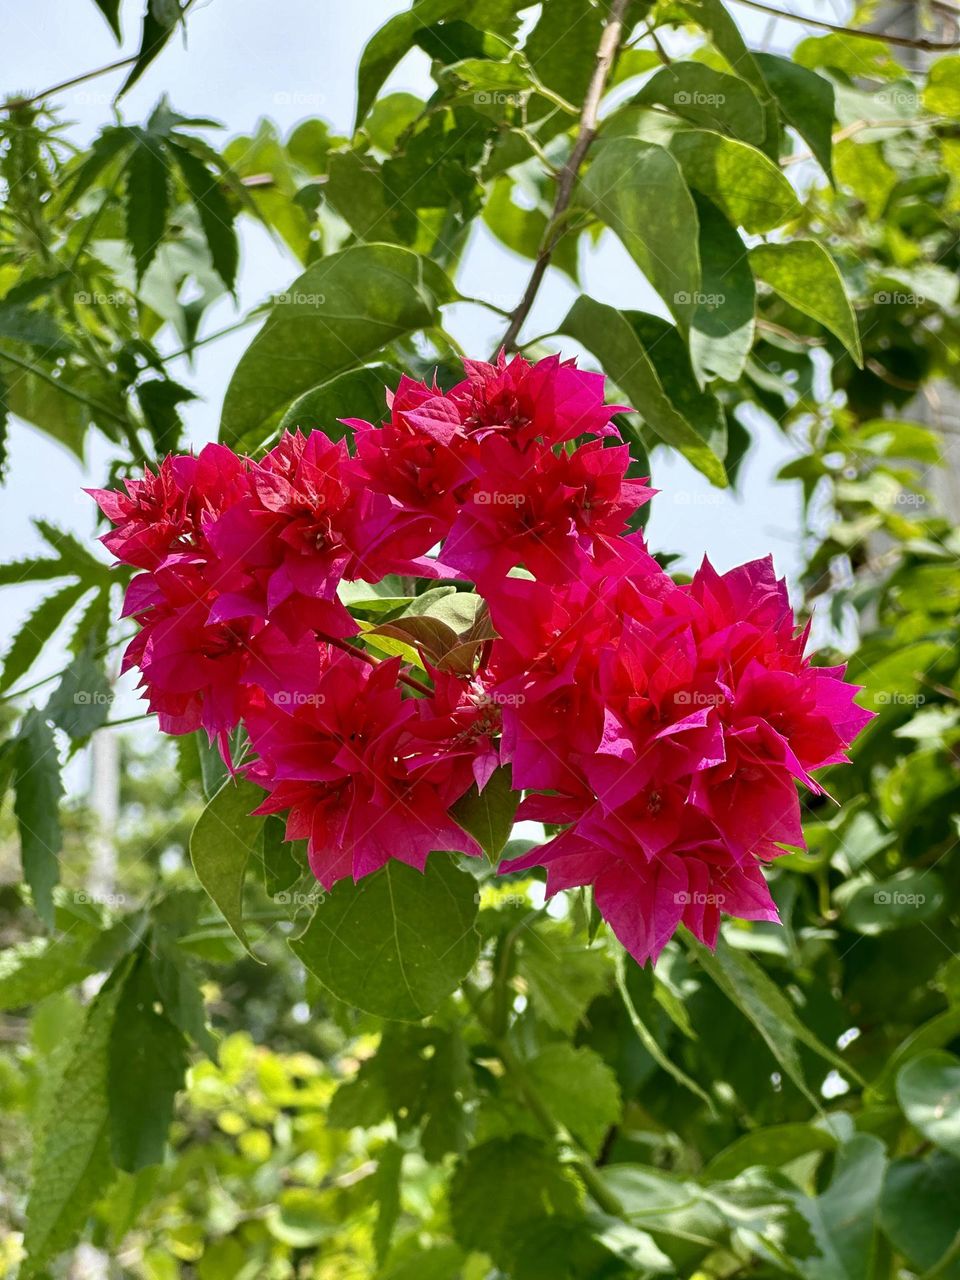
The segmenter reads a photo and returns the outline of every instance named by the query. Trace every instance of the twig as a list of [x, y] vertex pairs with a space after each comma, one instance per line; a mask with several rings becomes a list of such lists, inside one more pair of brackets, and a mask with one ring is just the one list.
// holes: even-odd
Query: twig
[[0, 106], [6, 111], [15, 111], [34, 104], [64, 90], [98, 77], [131, 65], [137, 61], [138, 54], [125, 58], [100, 67], [49, 87], [43, 91], [30, 97], [15, 97], [5, 100]]
[[535, 263], [523, 297], [514, 312], [501, 344], [504, 348], [513, 349], [520, 330], [533, 304], [562, 232], [556, 225], [570, 203], [580, 167], [596, 134], [600, 101], [611, 71], [622, 34], [627, 0], [613, 0], [597, 51], [595, 66], [584, 100], [577, 137], [570, 155], [559, 176], [557, 193], [550, 226]]
[[960, 47], [960, 42], [931, 40], [925, 37], [908, 37], [882, 31], [877, 31], [850, 27], [792, 12], [780, 10], [760, 0], [736, 0], [741, 4], [774, 17], [792, 21], [836, 33], [856, 36], [902, 47], [917, 49], [930, 52], [954, 50]]
[[[351, 645], [348, 641], [332, 637], [321, 632], [317, 632], [318, 639], [374, 667], [379, 665], [378, 661], [363, 650]], [[403, 671], [399, 671], [397, 676], [398, 680], [414, 690], [427, 696], [433, 696], [433, 691], [429, 686]]]

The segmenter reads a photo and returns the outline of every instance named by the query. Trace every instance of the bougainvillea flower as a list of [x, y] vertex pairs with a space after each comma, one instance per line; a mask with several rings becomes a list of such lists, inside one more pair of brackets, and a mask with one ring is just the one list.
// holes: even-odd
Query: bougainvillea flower
[[[434, 849], [480, 853], [451, 810], [470, 788], [482, 793], [499, 765], [509, 766], [520, 818], [549, 824], [553, 839], [503, 866], [505, 872], [545, 867], [548, 893], [587, 884], [612, 931], [639, 961], [654, 960], [681, 923], [712, 946], [724, 913], [751, 920], [777, 919], [763, 866], [802, 841], [800, 788], [819, 789], [815, 771], [838, 763], [871, 714], [855, 705], [841, 668], [813, 667], [785, 589], [767, 558], [719, 574], [706, 560], [688, 584], [674, 583], [629, 525], [654, 490], [628, 474], [630, 458], [611, 421], [618, 407], [603, 404], [603, 379], [555, 356], [534, 364], [500, 354], [495, 363], [465, 362], [466, 378], [449, 392], [405, 377], [388, 401], [388, 421], [374, 424], [343, 417], [355, 441], [289, 432], [258, 462], [211, 444], [195, 457], [169, 458], [121, 492], [93, 491], [114, 528], [103, 540], [119, 559], [142, 570], [129, 584], [124, 612], [140, 626], [123, 663], [139, 667], [149, 706], [169, 733], [205, 729], [229, 759], [228, 736], [243, 725], [252, 754], [244, 769], [266, 792], [259, 812], [285, 814], [287, 838], [307, 840], [311, 868], [324, 885], [369, 874], [394, 857], [420, 869]], [[467, 578], [485, 602], [484, 625], [471, 633], [455, 610], [403, 630], [403, 616], [444, 606], [394, 578], [354, 617], [344, 603], [344, 582], [380, 583], [389, 576]]]
[[258, 759], [246, 772], [269, 793], [257, 813], [287, 813], [287, 839], [306, 839], [311, 870], [327, 889], [343, 877], [362, 878], [396, 858], [422, 870], [431, 851], [442, 848], [480, 855], [479, 845], [448, 815], [447, 808], [459, 796], [450, 792], [448, 771], [410, 767], [414, 736], [410, 728], [418, 716], [416, 700], [402, 697], [397, 685], [399, 658], [372, 667], [349, 654], [334, 650], [311, 696], [290, 700], [276, 699], [248, 712], [247, 725]]

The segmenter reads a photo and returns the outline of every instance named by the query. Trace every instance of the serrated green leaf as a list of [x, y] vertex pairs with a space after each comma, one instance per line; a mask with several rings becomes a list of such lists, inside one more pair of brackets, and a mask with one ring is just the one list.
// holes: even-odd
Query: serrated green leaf
[[140, 42], [134, 65], [117, 95], [117, 100], [127, 93], [159, 54], [181, 19], [181, 9], [180, 0], [145, 0], [145, 8], [142, 21]]
[[141, 134], [128, 164], [125, 194], [125, 227], [127, 240], [134, 258], [138, 285], [158, 251], [166, 229], [170, 190], [166, 158], [157, 139]]
[[94, 1203], [111, 1180], [114, 1172], [109, 1159], [109, 1112], [107, 1096], [108, 1046], [122, 984], [122, 973], [96, 996], [88, 1008], [76, 1038], [63, 1057], [63, 1069], [56, 1089], [47, 1094], [49, 1110], [38, 1116], [39, 1132], [36, 1144], [33, 1179], [27, 1206], [24, 1245], [28, 1257], [21, 1270], [23, 1277], [39, 1274], [48, 1260], [71, 1243]]
[[45, 710], [45, 715], [72, 738], [75, 745], [80, 745], [108, 720], [113, 699], [112, 684], [107, 676], [103, 662], [95, 657], [91, 647], [85, 647], [74, 659], [66, 669]]
[[469, 971], [478, 953], [476, 882], [458, 867], [449, 854], [433, 853], [423, 873], [396, 860], [358, 882], [342, 879], [318, 906], [304, 933], [289, 942], [293, 952], [311, 972], [342, 1001], [379, 1016], [404, 1021], [420, 1020], [439, 1006]]
[[94, 0], [94, 2], [106, 20], [118, 42], [121, 40], [120, 15], [120, 0]]
[[107, 1075], [112, 1156], [117, 1167], [131, 1172], [162, 1161], [176, 1093], [182, 1087], [186, 1064], [185, 1044], [181, 1033], [165, 1014], [155, 1010], [160, 996], [152, 976], [148, 953], [141, 950], [123, 983], [109, 1037]]
[[232, 290], [235, 284], [239, 253], [233, 210], [222, 189], [220, 175], [210, 171], [198, 157], [172, 141], [168, 141], [167, 145], [180, 171], [199, 216], [214, 268], [228, 289]]
[[523, 1231], [533, 1221], [546, 1216], [577, 1213], [580, 1198], [577, 1185], [547, 1146], [531, 1138], [518, 1135], [508, 1139], [497, 1139], [474, 1147], [460, 1163], [450, 1184], [449, 1209], [455, 1238], [466, 1249], [489, 1254], [502, 1266], [509, 1266]]
[[811, 240], [794, 240], [788, 242], [757, 245], [750, 252], [750, 263], [755, 275], [769, 285], [791, 305], [816, 320], [841, 340], [858, 365], [862, 368], [863, 358], [857, 319], [838, 268], [830, 255], [819, 243]]
[[90, 943], [89, 938], [68, 933], [56, 938], [34, 938], [7, 948], [0, 955], [0, 1010], [18, 1009], [38, 1003], [47, 996], [79, 981], [93, 970], [87, 958]]
[[31, 889], [36, 911], [51, 928], [54, 922], [53, 889], [59, 879], [59, 857], [62, 841], [58, 804], [63, 793], [58, 755], [52, 730], [37, 710], [30, 710], [21, 725], [14, 750], [13, 784], [15, 793], [14, 808], [19, 831], [24, 879]]
[[5, 656], [0, 681], [0, 693], [7, 691], [12, 685], [29, 671], [44, 646], [57, 629], [70, 610], [89, 589], [89, 585], [84, 583], [71, 583], [45, 599], [27, 618], [13, 638]]
[[609, 1129], [619, 1121], [621, 1107], [620, 1091], [613, 1071], [597, 1054], [587, 1047], [576, 1047], [568, 1043], [557, 1043], [544, 1049], [525, 1065], [525, 1075], [553, 1118], [558, 1121], [593, 1155], [597, 1154]]

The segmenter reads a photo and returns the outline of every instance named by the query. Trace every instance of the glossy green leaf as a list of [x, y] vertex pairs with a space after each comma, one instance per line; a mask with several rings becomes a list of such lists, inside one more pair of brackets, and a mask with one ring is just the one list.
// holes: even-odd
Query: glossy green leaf
[[915, 1271], [937, 1276], [939, 1280], [960, 1280], [960, 1257], [955, 1257], [941, 1269], [937, 1266], [955, 1244], [960, 1218], [960, 1160], [936, 1151], [924, 1159], [899, 1159], [890, 1163], [885, 1176], [879, 1206], [879, 1219], [881, 1227], [895, 1249], [904, 1255]]
[[696, 209], [676, 159], [665, 148], [634, 138], [615, 138], [600, 144], [574, 198], [615, 232], [680, 324], [688, 327], [697, 306], [695, 296], [701, 287]]
[[387, 416], [386, 393], [395, 389], [402, 375], [394, 366], [380, 363], [349, 371], [313, 388], [295, 401], [284, 414], [278, 430], [303, 431], [322, 430], [332, 439], [347, 435], [350, 430], [340, 421], [345, 418], [357, 418], [377, 424]]
[[675, 114], [705, 128], [728, 134], [738, 140], [758, 146], [762, 144], [765, 134], [764, 110], [755, 93], [743, 79], [717, 71], [703, 63], [675, 62], [659, 71], [644, 86], [633, 101], [640, 105], [660, 104]]
[[510, 838], [521, 793], [512, 790], [511, 770], [503, 765], [492, 773], [482, 792], [478, 791], [475, 783], [451, 808], [451, 815], [469, 834], [473, 835], [491, 860], [496, 862]]
[[717, 205], [734, 225], [752, 233], [768, 232], [794, 218], [800, 213], [800, 205], [795, 192], [779, 167], [758, 149], [716, 132], [690, 129], [677, 132], [670, 141], [670, 151], [678, 163], [686, 182]]
[[195, 825], [190, 838], [190, 855], [198, 878], [240, 941], [249, 950], [243, 919], [243, 890], [249, 859], [260, 855], [263, 818], [249, 816], [264, 799], [263, 790], [244, 780], [228, 778], [209, 802]]
[[835, 92], [833, 84], [826, 78], [784, 57], [766, 52], [756, 52], [754, 57], [787, 123], [792, 126], [806, 143], [828, 177], [832, 179], [832, 135], [835, 117]]
[[817, 242], [810, 240], [793, 240], [787, 242], [758, 245], [750, 251], [750, 264], [756, 276], [768, 284], [791, 305], [821, 323], [842, 342], [860, 367], [864, 363], [857, 318], [838, 268], [826, 250]]
[[755, 330], [756, 291], [745, 245], [737, 232], [705, 197], [699, 196], [697, 202], [699, 225], [699, 249], [702, 273], [701, 287], [697, 297], [698, 304], [691, 325], [689, 337], [690, 359], [700, 382], [715, 378], [735, 383], [741, 375], [753, 345]]
[[338, 999], [382, 1017], [408, 1021], [418, 1020], [432, 1012], [453, 991], [472, 966], [480, 944], [474, 924], [477, 912], [476, 882], [456, 865], [449, 853], [433, 853], [423, 873], [396, 860], [356, 883], [349, 879], [341, 880], [319, 904], [306, 930], [289, 944], [297, 957]]
[[230, 444], [262, 427], [268, 429], [283, 410], [308, 389], [359, 366], [394, 339], [437, 323], [439, 305], [452, 297], [450, 282], [433, 264], [404, 249], [386, 245], [357, 245], [325, 258], [307, 270], [277, 298], [267, 322], [244, 353], [228, 386], [221, 419], [221, 440]]
[[714, 483], [721, 486], [727, 483], [723, 460], [726, 449], [726, 434], [722, 411], [716, 399], [699, 391], [681, 339], [664, 321], [634, 313], [623, 313], [585, 296], [578, 299], [559, 329], [582, 343], [602, 359], [604, 368], [642, 414], [647, 425], [666, 443], [676, 448]]
[[960, 1157], [960, 1059], [946, 1051], [934, 1050], [911, 1059], [901, 1070], [896, 1081], [897, 1098], [909, 1121], [932, 1143], [956, 1157]]

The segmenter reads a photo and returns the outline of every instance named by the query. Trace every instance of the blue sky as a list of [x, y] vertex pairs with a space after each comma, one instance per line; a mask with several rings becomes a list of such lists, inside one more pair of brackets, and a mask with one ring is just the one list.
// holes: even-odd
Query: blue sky
[[[164, 92], [179, 112], [217, 117], [226, 126], [221, 138], [252, 131], [260, 116], [270, 116], [284, 132], [304, 117], [323, 116], [337, 131], [348, 133], [354, 112], [356, 64], [366, 39], [392, 14], [408, 6], [395, 0], [356, 0], [351, 4], [304, 0], [201, 0], [190, 12], [187, 48], [176, 38], [122, 103], [126, 120], [141, 121]], [[680, 458], [657, 457], [652, 480], [659, 489], [648, 530], [652, 549], [681, 552], [683, 568], [692, 568], [706, 551], [720, 568], [773, 551], [779, 570], [792, 578], [800, 565], [798, 486], [773, 483], [772, 476], [793, 451], [769, 422], [757, 420], [755, 441], [742, 474], [741, 497], [717, 493]], [[135, 50], [143, 0], [128, 0], [122, 7], [125, 44], [120, 52], [91, 0], [35, 0], [30, 6], [9, 6], [5, 16], [5, 76], [0, 92], [34, 92]], [[90, 538], [95, 530], [92, 506], [81, 487], [101, 481], [109, 454], [104, 443], [92, 437], [85, 467], [45, 437], [16, 422], [11, 429], [9, 479], [0, 499], [0, 552], [4, 559], [31, 553], [39, 544], [29, 518], [41, 515]], [[215, 438], [222, 394], [233, 368], [255, 330], [251, 327], [200, 350], [193, 369], [184, 366], [171, 372], [198, 390], [203, 398], [185, 409], [192, 444]], [[607, 303], [663, 313], [663, 307], [619, 244], [607, 233], [597, 247], [583, 250], [584, 288]], [[506, 307], [521, 294], [531, 264], [499, 246], [483, 228], [476, 229], [458, 281], [463, 293], [487, 295]], [[299, 271], [260, 227], [244, 225], [239, 298], [241, 312], [283, 288]], [[112, 118], [111, 103], [123, 73], [113, 73], [57, 95], [76, 141], [85, 144]], [[458, 305], [447, 317], [451, 329], [468, 351], [487, 356], [503, 324], [478, 308]], [[781, 50], [806, 34], [802, 26], [769, 20], [736, 4], [732, 8], [750, 40]], [[563, 315], [574, 294], [570, 283], [550, 272], [525, 332], [540, 333]], [[0, 636], [2, 647], [38, 596], [34, 588], [5, 589]], [[395, 70], [388, 87], [428, 92], [427, 58], [416, 50]], [[793, 8], [837, 21], [848, 6], [816, 0], [793, 0]], [[233, 302], [224, 300], [205, 318], [206, 333], [234, 320]]]

